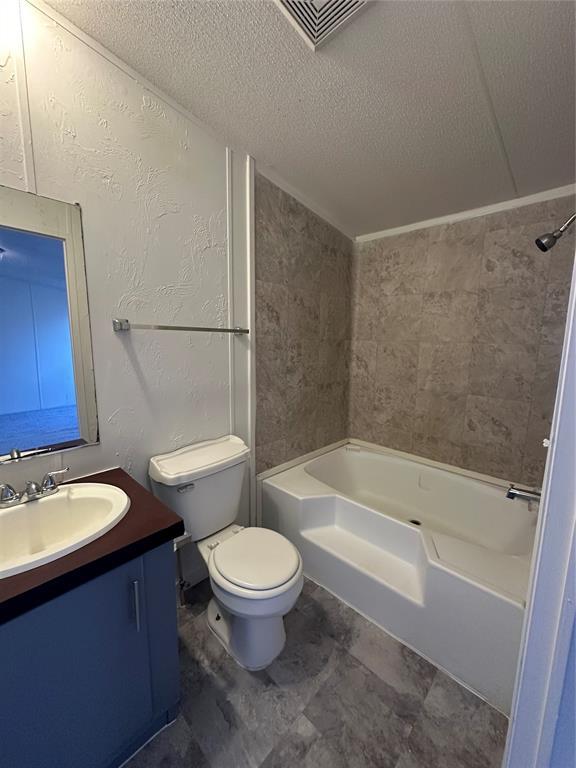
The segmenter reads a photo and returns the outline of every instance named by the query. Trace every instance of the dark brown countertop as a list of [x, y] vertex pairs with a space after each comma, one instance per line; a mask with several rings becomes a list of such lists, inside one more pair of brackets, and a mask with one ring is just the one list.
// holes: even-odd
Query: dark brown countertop
[[124, 490], [131, 502], [129, 510], [121, 521], [103, 536], [71, 553], [44, 565], [0, 580], [0, 623], [4, 622], [152, 549], [183, 534], [184, 526], [181, 518], [159, 501], [146, 489], [121, 469], [113, 469], [72, 481], [110, 484]]

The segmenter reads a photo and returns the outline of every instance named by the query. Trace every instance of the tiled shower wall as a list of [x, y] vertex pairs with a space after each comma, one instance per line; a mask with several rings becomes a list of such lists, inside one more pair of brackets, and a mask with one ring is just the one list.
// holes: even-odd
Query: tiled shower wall
[[261, 471], [347, 436], [347, 426], [351, 324], [351, 286], [352, 242], [301, 204], [257, 173], [255, 182], [256, 318], [256, 382], [257, 393], [256, 438], [257, 471]]
[[540, 485], [546, 456], [542, 443], [550, 428], [574, 254], [574, 234], [565, 236], [549, 254], [540, 253], [533, 243], [536, 236], [557, 227], [574, 211], [575, 201], [571, 197], [356, 245], [265, 178], [256, 176], [256, 285], [257, 460], [258, 472], [345, 437], [355, 437], [494, 476]]
[[518, 209], [368, 242], [356, 246], [353, 274], [353, 334], [351, 364], [349, 435], [483, 473], [531, 484], [541, 484], [546, 453], [541, 441], [549, 434], [560, 357], [574, 252], [574, 236], [565, 236], [550, 253], [540, 253], [534, 244], [535, 237], [560, 225], [574, 210], [574, 198], [563, 198]]

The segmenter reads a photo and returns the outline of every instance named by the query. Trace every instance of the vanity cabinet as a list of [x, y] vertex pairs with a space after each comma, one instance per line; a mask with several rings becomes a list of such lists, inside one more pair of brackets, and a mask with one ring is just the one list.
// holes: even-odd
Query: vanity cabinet
[[169, 541], [94, 578], [0, 625], [0, 764], [12, 768], [110, 768], [117, 766], [175, 715], [179, 697], [174, 558], [173, 544]]

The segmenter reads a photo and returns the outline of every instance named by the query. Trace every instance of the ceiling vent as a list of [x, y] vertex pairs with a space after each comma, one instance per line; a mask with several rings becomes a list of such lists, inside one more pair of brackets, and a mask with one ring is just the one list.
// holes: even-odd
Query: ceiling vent
[[354, 17], [361, 10], [367, 5], [367, 0], [275, 0], [285, 15], [311, 48], [315, 51]]

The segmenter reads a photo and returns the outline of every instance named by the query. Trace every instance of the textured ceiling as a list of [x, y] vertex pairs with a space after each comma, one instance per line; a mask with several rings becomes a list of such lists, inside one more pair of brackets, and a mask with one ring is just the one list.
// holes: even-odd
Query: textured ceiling
[[253, 155], [263, 171], [267, 168], [350, 234], [369, 233], [529, 194], [574, 182], [575, 45], [574, 2], [563, 0], [478, 2], [398, 1], [375, 2], [316, 53], [310, 50], [271, 0], [50, 0], [50, 5], [183, 105], [225, 140]]

